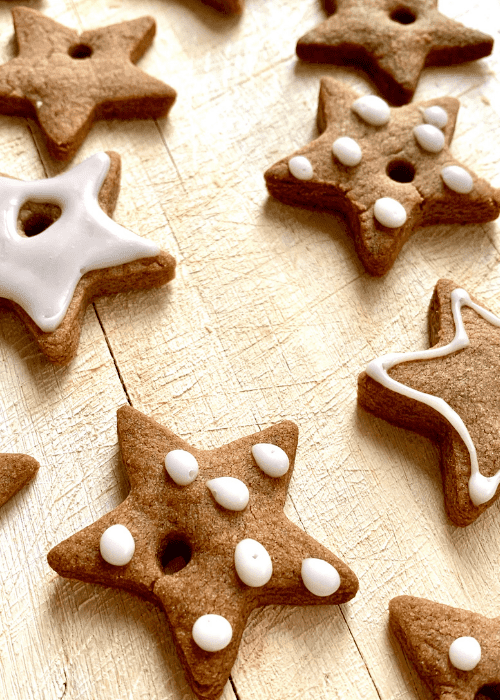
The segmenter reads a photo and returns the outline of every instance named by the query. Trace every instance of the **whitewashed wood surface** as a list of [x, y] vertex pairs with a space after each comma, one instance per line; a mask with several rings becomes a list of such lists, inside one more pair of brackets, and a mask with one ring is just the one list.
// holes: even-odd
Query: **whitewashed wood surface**
[[[437, 450], [427, 441], [367, 415], [356, 406], [356, 376], [372, 358], [387, 351], [427, 348], [426, 308], [438, 277], [450, 277], [500, 311], [500, 224], [422, 228], [405, 247], [392, 271], [382, 280], [364, 274], [341, 218], [289, 208], [267, 197], [262, 174], [268, 165], [314, 138], [318, 85], [323, 74], [339, 77], [365, 93], [373, 89], [364, 75], [353, 70], [302, 64], [295, 59], [295, 40], [326, 17], [320, 0], [248, 0], [242, 18], [226, 18], [195, 0], [47, 0], [29, 4], [63, 23], [82, 30], [151, 13], [158, 22], [157, 38], [139, 66], [178, 89], [178, 99], [168, 118], [158, 121], [97, 123], [74, 162], [105, 148], [119, 151], [123, 160], [122, 189], [114, 219], [172, 252], [178, 260], [177, 278], [168, 288], [99, 300], [87, 313], [78, 356], [67, 368], [57, 369], [45, 361], [15, 315], [3, 311], [0, 317], [0, 451], [30, 453], [42, 463], [37, 478], [0, 511], [0, 697], [15, 700], [188, 700], [193, 697], [182, 675], [162, 611], [127, 593], [59, 578], [48, 566], [45, 555], [52, 546], [112, 509], [128, 493], [116, 437], [116, 408], [127, 401], [200, 447], [216, 446], [286, 418], [300, 425], [299, 451], [285, 511], [291, 519], [346, 561], [360, 578], [360, 594], [346, 606], [307, 608], [268, 607], [253, 614], [223, 700], [377, 700], [412, 700], [429, 697], [386, 628], [389, 598], [407, 592], [494, 616], [500, 615], [500, 503], [463, 531], [445, 520]], [[441, 11], [496, 38], [495, 55], [478, 63], [424, 71], [415, 98], [421, 100], [448, 93], [462, 100], [452, 151], [458, 158], [500, 188], [500, 8], [496, 0], [440, 0]], [[35, 124], [0, 115], [0, 171], [29, 180], [55, 174], [62, 167], [49, 159]], [[9, 2], [0, 2], [0, 60], [15, 55]]]

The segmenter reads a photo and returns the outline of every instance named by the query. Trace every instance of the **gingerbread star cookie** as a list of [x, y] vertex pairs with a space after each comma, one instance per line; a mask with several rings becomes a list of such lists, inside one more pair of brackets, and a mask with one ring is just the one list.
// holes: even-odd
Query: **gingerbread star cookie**
[[0, 455], [0, 507], [6, 502], [30, 481], [33, 479], [40, 466], [36, 460], [28, 455], [4, 453]]
[[84, 140], [95, 119], [108, 118], [154, 118], [166, 116], [177, 95], [171, 87], [146, 74], [134, 65], [152, 43], [156, 28], [154, 19], [147, 16], [79, 34], [32, 9], [24, 7], [15, 7], [12, 12], [19, 55], [0, 67], [0, 113], [37, 118], [51, 156], [61, 160], [70, 159]]
[[400, 596], [391, 600], [389, 606], [391, 628], [423, 682], [428, 686], [434, 700], [475, 700], [500, 697], [500, 618], [490, 619], [479, 614], [410, 596]]
[[392, 353], [373, 360], [358, 378], [358, 402], [363, 408], [395, 425], [412, 430], [436, 442], [440, 449], [446, 512], [452, 522], [459, 526], [469, 525], [500, 497], [500, 319], [465, 291], [449, 280], [440, 280], [436, 286], [429, 310], [430, 349], [403, 353]]
[[67, 364], [76, 354], [85, 308], [96, 296], [113, 294], [117, 292], [162, 286], [175, 276], [175, 259], [153, 243], [125, 229], [110, 218], [118, 195], [120, 179], [120, 156], [113, 152], [96, 154], [68, 171], [51, 179], [26, 182], [0, 175], [0, 302], [15, 310], [33, 334], [40, 348], [50, 361], [60, 364]]
[[367, 271], [376, 277], [385, 274], [393, 265], [403, 245], [417, 227], [445, 223], [465, 223], [490, 221], [498, 217], [500, 210], [500, 193], [454, 159], [449, 150], [460, 102], [454, 98], [443, 97], [392, 109], [381, 98], [371, 95], [361, 97], [348, 86], [330, 78], [322, 78], [318, 111], [319, 138], [272, 166], [264, 175], [269, 193], [286, 204], [320, 210], [341, 212], [346, 215], [357, 253]]
[[405, 104], [412, 99], [420, 75], [424, 67], [456, 64], [478, 59], [490, 55], [493, 45], [493, 38], [479, 31], [467, 28], [458, 22], [444, 16], [437, 10], [438, 0], [406, 0], [403, 4], [392, 0], [338, 0], [328, 3], [327, 9], [334, 14], [299, 40], [296, 49], [298, 57], [307, 61], [357, 67], [365, 70], [383, 95], [392, 103], [398, 105]]
[[199, 450], [165, 428], [127, 405], [118, 409], [118, 435], [124, 464], [130, 479], [131, 490], [127, 499], [110, 513], [49, 551], [49, 565], [62, 576], [124, 589], [147, 598], [164, 609], [184, 671], [196, 697], [212, 700], [220, 697], [234, 663], [247, 618], [254, 608], [269, 604], [311, 605], [344, 603], [357, 593], [358, 579], [344, 563], [284, 516], [283, 507], [294, 463], [299, 429], [292, 422], [284, 422], [214, 450]]

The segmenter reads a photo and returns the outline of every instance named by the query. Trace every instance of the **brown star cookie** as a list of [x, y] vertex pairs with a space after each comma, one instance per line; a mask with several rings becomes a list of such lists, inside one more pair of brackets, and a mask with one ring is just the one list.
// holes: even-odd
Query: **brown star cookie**
[[358, 378], [358, 402], [366, 410], [397, 426], [413, 430], [437, 443], [441, 452], [441, 465], [446, 511], [450, 520], [460, 527], [471, 523], [500, 496], [500, 320], [464, 290], [449, 280], [440, 280], [436, 286], [429, 310], [430, 349], [408, 353], [393, 353], [373, 360]]
[[412, 663], [423, 682], [427, 685], [435, 700], [475, 700], [500, 697], [500, 618], [490, 619], [475, 613], [411, 596], [399, 596], [389, 602], [390, 626], [408, 658]]
[[27, 455], [19, 454], [11, 454], [5, 453], [0, 455], [0, 507], [6, 502], [31, 480], [33, 479], [40, 466], [38, 462], [33, 458]]
[[348, 86], [329, 77], [321, 80], [318, 113], [319, 138], [272, 166], [265, 174], [266, 185], [272, 196], [287, 204], [320, 210], [341, 212], [347, 217], [357, 253], [367, 271], [376, 277], [385, 274], [393, 265], [403, 245], [417, 227], [445, 223], [485, 222], [497, 218], [500, 211], [500, 195], [491, 186], [458, 163], [450, 153], [449, 147], [454, 131], [459, 104], [455, 98], [444, 97], [391, 109], [379, 98], [368, 96], [361, 97]]
[[[254, 608], [269, 604], [341, 604], [354, 596], [358, 587], [357, 578], [344, 563], [285, 517], [283, 508], [295, 458], [299, 430], [292, 422], [284, 422], [214, 450], [199, 450], [133, 408], [125, 406], [118, 409], [118, 435], [124, 464], [130, 477], [131, 492], [122, 504], [96, 522], [55, 547], [48, 555], [49, 565], [63, 576], [125, 589], [149, 599], [164, 609], [182, 665], [194, 693], [205, 700], [215, 700], [222, 693], [235, 659], [247, 618]], [[115, 566], [103, 558], [103, 532], [109, 537], [109, 527], [126, 526], [120, 529], [127, 555]], [[254, 455], [252, 448], [264, 453]]]
[[298, 41], [296, 50], [299, 58], [312, 62], [351, 66], [365, 70], [385, 97], [394, 104], [401, 105], [410, 101], [415, 91], [420, 74], [424, 67], [456, 64], [478, 59], [490, 55], [493, 45], [493, 38], [476, 30], [470, 29], [438, 12], [436, 0], [406, 0], [402, 3], [395, 0], [330, 0], [326, 9], [334, 14]]
[[111, 152], [97, 154], [55, 178], [26, 183], [0, 174], [0, 243], [3, 253], [0, 263], [0, 305], [14, 310], [32, 333], [41, 350], [51, 362], [66, 365], [76, 354], [86, 307], [96, 297], [136, 289], [144, 289], [161, 286], [172, 280], [175, 274], [175, 259], [150, 242], [121, 227], [109, 218], [114, 209], [119, 191], [121, 166], [119, 154]]
[[243, 0], [202, 0], [203, 3], [214, 8], [215, 9], [226, 14], [240, 14], [243, 10], [244, 5]]
[[156, 28], [154, 19], [147, 16], [79, 34], [32, 9], [24, 7], [15, 7], [12, 12], [19, 55], [0, 67], [0, 113], [36, 118], [44, 135], [50, 155], [60, 160], [70, 159], [84, 140], [95, 119], [108, 118], [154, 118], [166, 116], [177, 95], [171, 87], [146, 74], [134, 65], [152, 43]]

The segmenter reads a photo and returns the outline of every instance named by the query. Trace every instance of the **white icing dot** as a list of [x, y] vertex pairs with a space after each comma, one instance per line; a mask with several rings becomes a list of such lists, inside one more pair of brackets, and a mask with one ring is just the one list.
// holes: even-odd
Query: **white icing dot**
[[374, 217], [384, 226], [391, 228], [397, 228], [403, 225], [407, 219], [407, 215], [405, 209], [398, 201], [388, 197], [377, 199], [374, 206]]
[[236, 547], [234, 556], [236, 572], [243, 583], [252, 587], [259, 587], [265, 585], [270, 579], [272, 575], [272, 561], [266, 549], [258, 541], [248, 538], [239, 542]]
[[288, 165], [290, 172], [294, 177], [298, 179], [307, 181], [312, 179], [314, 174], [312, 166], [310, 162], [306, 157], [302, 156], [294, 156], [289, 160]]
[[474, 637], [464, 636], [454, 640], [449, 649], [449, 657], [452, 665], [459, 670], [466, 671], [471, 671], [478, 665], [481, 659], [481, 647], [479, 643]]
[[435, 126], [431, 124], [421, 124], [413, 128], [414, 136], [421, 147], [425, 150], [432, 153], [438, 153], [443, 149], [445, 142], [445, 138], [443, 132]]
[[349, 167], [353, 167], [359, 164], [362, 158], [362, 152], [358, 143], [353, 139], [349, 137], [340, 137], [332, 144], [332, 151], [335, 157], [344, 165]]
[[192, 630], [192, 636], [196, 644], [205, 651], [212, 652], [216, 652], [225, 648], [230, 642], [232, 638], [232, 627], [228, 620], [222, 616], [215, 614], [207, 614], [198, 618], [194, 624]]
[[117, 566], [124, 566], [130, 562], [135, 552], [135, 542], [133, 537], [128, 528], [120, 524], [115, 524], [106, 529], [100, 539], [100, 552], [103, 559], [110, 564]]
[[451, 165], [443, 168], [441, 172], [441, 176], [446, 185], [452, 190], [458, 193], [465, 194], [470, 193], [474, 186], [473, 180], [470, 174], [464, 169], [459, 166]]
[[207, 487], [209, 488], [216, 502], [223, 507], [229, 510], [236, 511], [241, 511], [247, 506], [249, 499], [249, 491], [247, 486], [239, 479], [232, 477], [219, 477], [206, 482]]
[[196, 458], [190, 453], [184, 450], [177, 449], [169, 452], [165, 458], [165, 467], [167, 472], [174, 482], [182, 487], [190, 484], [197, 478], [199, 469]]
[[286, 453], [278, 446], [264, 443], [253, 445], [252, 450], [253, 456], [258, 466], [269, 476], [277, 478], [282, 476], [289, 470], [289, 459]]
[[358, 98], [351, 107], [354, 112], [366, 122], [375, 126], [380, 126], [386, 124], [390, 118], [390, 107], [384, 100], [374, 95], [369, 95]]
[[426, 123], [431, 124], [441, 129], [446, 125], [448, 121], [448, 117], [447, 113], [444, 109], [437, 105], [433, 105], [425, 109], [423, 113], [423, 116]]
[[315, 595], [323, 597], [331, 595], [337, 591], [341, 582], [340, 577], [336, 569], [326, 561], [315, 558], [307, 558], [302, 561], [301, 573], [304, 584], [309, 591]]

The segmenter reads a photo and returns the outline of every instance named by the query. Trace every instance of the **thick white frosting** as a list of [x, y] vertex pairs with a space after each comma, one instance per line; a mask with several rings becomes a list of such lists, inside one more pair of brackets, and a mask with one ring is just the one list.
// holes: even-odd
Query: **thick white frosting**
[[220, 615], [214, 614], [207, 614], [198, 618], [194, 624], [192, 630], [192, 635], [193, 639], [198, 646], [205, 651], [214, 653], [223, 649], [231, 642], [233, 632], [232, 627], [226, 618]]
[[[156, 245], [127, 230], [108, 217], [98, 204], [98, 195], [110, 166], [110, 157], [105, 153], [98, 153], [68, 171], [51, 179], [28, 182], [7, 178], [0, 178], [0, 296], [15, 302], [25, 310], [43, 332], [51, 332], [57, 329], [65, 315], [79, 280], [88, 271], [124, 264], [141, 258], [156, 256], [160, 251]], [[17, 221], [20, 208], [28, 201], [57, 204], [63, 210], [58, 220], [39, 234], [31, 237], [20, 236], [17, 230]]]
[[135, 552], [135, 540], [127, 527], [121, 524], [115, 524], [106, 529], [100, 539], [100, 551], [101, 555], [106, 562], [115, 566], [124, 566], [130, 562]]
[[468, 430], [459, 415], [441, 398], [414, 389], [396, 381], [388, 375], [388, 370], [400, 363], [416, 360], [428, 360], [449, 355], [469, 346], [470, 342], [462, 319], [461, 310], [462, 306], [468, 306], [495, 327], [500, 327], [500, 318], [473, 302], [465, 290], [458, 288], [452, 291], [451, 296], [452, 313], [455, 325], [455, 335], [452, 341], [444, 346], [421, 351], [388, 354], [371, 361], [366, 369], [366, 373], [373, 379], [392, 391], [425, 404], [437, 411], [453, 426], [464, 442], [469, 452], [471, 465], [471, 474], [468, 485], [470, 498], [474, 505], [478, 506], [487, 502], [494, 496], [500, 481], [500, 471], [490, 478], [480, 474], [476, 449]]
[[247, 585], [253, 587], [260, 587], [266, 584], [271, 578], [273, 569], [272, 562], [268, 552], [262, 544], [250, 537], [240, 541], [236, 547], [234, 558], [236, 571], [241, 581]]
[[454, 640], [450, 646], [449, 651], [449, 655], [450, 661], [455, 668], [464, 671], [471, 671], [478, 665], [481, 659], [481, 647], [479, 643], [474, 637], [464, 636]]
[[219, 477], [205, 482], [211, 492], [215, 501], [220, 505], [225, 508], [232, 511], [241, 511], [245, 509], [249, 501], [249, 490], [245, 483], [238, 479], [233, 477]]
[[177, 449], [168, 452], [165, 457], [165, 467], [167, 472], [174, 482], [181, 486], [186, 486], [190, 484], [197, 478], [199, 471], [199, 466], [197, 460], [190, 452], [181, 449]]

